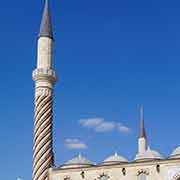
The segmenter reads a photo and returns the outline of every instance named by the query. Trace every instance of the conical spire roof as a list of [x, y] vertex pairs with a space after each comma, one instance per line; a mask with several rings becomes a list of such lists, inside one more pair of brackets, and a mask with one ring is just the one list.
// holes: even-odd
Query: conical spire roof
[[142, 105], [140, 108], [140, 132], [139, 137], [142, 138], [146, 138], [145, 126], [144, 125], [144, 109]]
[[50, 13], [49, 9], [49, 5], [48, 0], [45, 0], [45, 3], [44, 10], [41, 22], [40, 30], [39, 35], [39, 37], [48, 37], [53, 39], [53, 35], [52, 26]]

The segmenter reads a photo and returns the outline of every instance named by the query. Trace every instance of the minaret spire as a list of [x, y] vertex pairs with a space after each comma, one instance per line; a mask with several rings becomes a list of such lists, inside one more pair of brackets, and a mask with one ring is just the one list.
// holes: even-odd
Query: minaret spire
[[35, 89], [34, 112], [34, 132], [33, 155], [32, 179], [33, 180], [49, 180], [49, 169], [54, 165], [53, 142], [53, 134], [52, 130], [53, 124], [53, 88], [56, 81], [56, 75], [53, 69], [53, 61], [52, 63], [53, 57], [53, 36], [49, 11], [48, 4], [48, 0], [45, 0], [45, 6], [41, 24], [39, 36], [38, 40], [37, 65], [36, 69], [33, 72], [32, 76], [35, 83]]
[[146, 138], [146, 135], [144, 123], [144, 109], [143, 105], [141, 105], [140, 110], [140, 133], [139, 137], [142, 138]]
[[144, 109], [142, 105], [141, 104], [140, 111], [140, 130], [138, 142], [138, 150], [139, 154], [144, 154], [145, 150], [146, 152], [147, 146], [147, 142], [145, 129], [144, 122]]
[[48, 37], [53, 39], [53, 33], [52, 28], [51, 17], [49, 8], [49, 4], [48, 0], [45, 0], [45, 3], [44, 10], [41, 22], [40, 30], [39, 35], [39, 37]]

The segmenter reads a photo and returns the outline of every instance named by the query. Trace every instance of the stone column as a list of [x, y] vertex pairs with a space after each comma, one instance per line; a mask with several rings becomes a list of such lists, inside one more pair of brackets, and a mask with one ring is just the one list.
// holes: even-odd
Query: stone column
[[52, 69], [52, 50], [53, 40], [48, 37], [40, 37], [38, 41], [38, 57], [37, 68], [33, 72], [33, 79], [35, 82], [35, 98], [34, 105], [35, 103], [34, 118], [34, 133], [33, 156], [33, 171], [32, 180], [48, 180], [48, 171], [53, 165], [53, 140], [52, 136], [53, 132], [52, 129], [53, 123], [52, 125], [53, 115], [53, 87], [56, 81], [56, 77], [55, 73]]

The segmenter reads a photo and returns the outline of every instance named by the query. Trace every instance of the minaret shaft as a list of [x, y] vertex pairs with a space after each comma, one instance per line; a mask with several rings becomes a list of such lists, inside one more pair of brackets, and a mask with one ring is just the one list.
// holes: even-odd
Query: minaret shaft
[[144, 138], [139, 138], [138, 141], [138, 153], [140, 154], [144, 154], [146, 150], [146, 139]]
[[48, 176], [49, 168], [53, 167], [54, 162], [53, 151], [53, 136], [52, 132], [53, 124], [52, 125], [53, 117], [53, 87], [56, 81], [56, 77], [55, 73], [52, 69], [52, 60], [53, 42], [51, 25], [50, 20], [48, 4], [48, 0], [46, 0], [40, 31], [38, 42], [38, 47], [37, 64], [37, 68], [33, 72], [33, 79], [35, 82], [35, 96], [34, 107], [35, 105], [34, 112], [34, 134], [33, 153], [33, 157], [32, 180], [49, 180], [49, 174]]
[[[52, 131], [53, 109], [53, 86], [55, 82], [56, 78], [55, 73], [50, 67], [51, 62], [45, 60], [48, 60], [52, 58], [50, 57], [49, 59], [43, 55], [47, 53], [48, 52], [39, 51], [39, 55], [38, 64], [40, 64], [33, 72], [33, 79], [35, 82], [35, 95], [34, 128], [34, 134], [33, 157], [33, 180], [48, 180], [48, 170], [53, 164], [53, 160]], [[39, 46], [43, 44], [39, 43]], [[41, 41], [41, 38], [38, 40]], [[38, 49], [41, 48], [41, 47], [38, 47]], [[44, 62], [39, 62], [39, 61], [43, 61]], [[41, 57], [43, 56], [44, 58]]]
[[140, 111], [140, 132], [138, 142], [138, 153], [140, 154], [144, 154], [147, 148], [147, 142], [145, 129], [144, 124], [144, 110], [143, 106], [141, 106]]
[[53, 43], [52, 39], [51, 39], [47, 37], [41, 37], [40, 39], [39, 37], [38, 44], [38, 55], [37, 68], [42, 69], [40, 68], [46, 69], [50, 69], [52, 66], [52, 57]]
[[52, 92], [44, 89], [45, 91], [40, 95], [39, 93], [35, 98], [35, 113], [34, 120], [35, 118], [34, 125], [34, 137], [33, 156], [33, 180], [43, 180], [48, 179], [48, 170], [53, 164], [53, 158], [52, 137]]

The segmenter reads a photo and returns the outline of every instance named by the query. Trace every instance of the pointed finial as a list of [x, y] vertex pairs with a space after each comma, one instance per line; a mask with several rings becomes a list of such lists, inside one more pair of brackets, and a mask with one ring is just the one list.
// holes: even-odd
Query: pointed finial
[[45, 3], [44, 10], [41, 22], [40, 30], [39, 35], [39, 37], [48, 37], [52, 39], [53, 39], [52, 25], [51, 20], [49, 8], [49, 5], [48, 0], [45, 0]]
[[114, 156], [116, 156], [117, 158], [118, 154], [116, 150]]
[[140, 110], [140, 138], [146, 138], [146, 134], [144, 124], [144, 109], [143, 105], [141, 105]]

